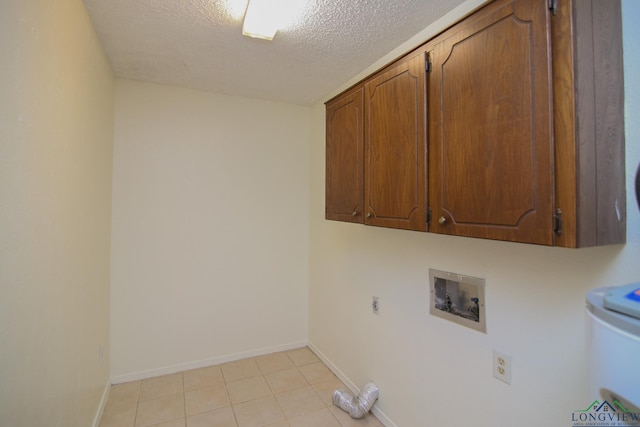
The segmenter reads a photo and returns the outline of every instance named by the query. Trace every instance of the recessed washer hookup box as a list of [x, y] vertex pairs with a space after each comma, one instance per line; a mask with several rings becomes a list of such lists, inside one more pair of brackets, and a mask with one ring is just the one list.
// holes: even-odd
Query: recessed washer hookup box
[[486, 333], [485, 298], [484, 293], [485, 279], [448, 272], [430, 269], [430, 295], [429, 314], [436, 316], [481, 332]]

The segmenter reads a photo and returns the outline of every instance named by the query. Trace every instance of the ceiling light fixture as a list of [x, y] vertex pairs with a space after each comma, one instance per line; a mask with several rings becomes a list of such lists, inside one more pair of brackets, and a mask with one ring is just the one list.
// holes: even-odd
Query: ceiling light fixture
[[268, 40], [272, 40], [278, 30], [289, 30], [296, 27], [301, 23], [300, 19], [303, 15], [308, 6], [310, 0], [249, 0], [246, 10], [242, 33], [246, 36]]
[[268, 40], [272, 40], [279, 28], [281, 23], [281, 11], [278, 10], [277, 3], [269, 0], [250, 0], [245, 15], [242, 34], [251, 37]]
[[230, 16], [234, 20], [241, 20], [245, 14], [247, 8], [248, 0], [223, 0], [224, 3], [224, 7]]

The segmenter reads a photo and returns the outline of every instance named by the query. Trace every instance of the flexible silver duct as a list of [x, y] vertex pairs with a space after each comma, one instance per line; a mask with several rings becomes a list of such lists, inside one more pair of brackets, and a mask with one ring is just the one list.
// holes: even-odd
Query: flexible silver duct
[[357, 398], [347, 391], [340, 389], [335, 390], [333, 393], [333, 403], [346, 412], [353, 418], [361, 418], [368, 413], [371, 408], [378, 397], [379, 393], [377, 385], [372, 382], [368, 382], [362, 389]]

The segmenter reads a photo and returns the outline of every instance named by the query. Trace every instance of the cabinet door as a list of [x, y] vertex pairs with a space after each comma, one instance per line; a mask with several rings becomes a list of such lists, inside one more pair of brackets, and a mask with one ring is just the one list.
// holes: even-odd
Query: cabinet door
[[363, 223], [363, 217], [363, 113], [363, 88], [361, 86], [326, 104], [326, 164], [325, 215], [326, 219]]
[[459, 24], [426, 46], [433, 70], [428, 74], [429, 124], [429, 195], [433, 216], [430, 231], [447, 234], [553, 245], [553, 153], [550, 86], [549, 17], [546, 1], [513, 0], [496, 2]]
[[401, 60], [388, 69], [384, 70], [365, 83], [365, 223], [371, 225], [426, 231], [426, 175], [425, 116], [425, 64], [424, 53], [405, 59]]

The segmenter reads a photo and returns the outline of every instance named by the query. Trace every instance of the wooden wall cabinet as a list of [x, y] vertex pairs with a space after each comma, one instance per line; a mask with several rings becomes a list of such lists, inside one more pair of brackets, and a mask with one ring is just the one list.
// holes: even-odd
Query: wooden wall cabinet
[[365, 146], [364, 173], [365, 224], [421, 231], [427, 231], [426, 180], [425, 102], [425, 54], [418, 54], [401, 60], [365, 82]]
[[359, 85], [326, 105], [326, 166], [325, 189], [325, 219], [360, 223], [364, 222], [363, 209], [363, 168], [364, 128], [364, 86]]
[[[626, 197], [624, 163], [623, 82], [620, 0], [495, 0], [337, 98], [327, 103], [327, 206], [331, 206], [329, 194], [329, 172], [337, 162], [328, 158], [339, 132], [356, 133], [364, 122], [362, 152], [355, 155], [352, 170], [365, 180], [360, 190], [364, 216], [360, 223], [423, 231], [429, 218], [428, 232], [566, 247], [584, 247], [626, 242]], [[355, 91], [365, 97], [356, 122], [341, 123], [342, 130], [329, 129], [329, 117]]]
[[325, 219], [364, 223], [368, 225], [423, 231], [427, 230], [426, 211], [425, 80], [425, 64], [424, 53], [402, 59], [362, 83], [326, 103], [326, 164]]
[[514, 0], [491, 4], [427, 44], [426, 49], [432, 65], [428, 78], [429, 132], [429, 201], [434, 219], [429, 230], [439, 233], [549, 245], [553, 244], [553, 167], [551, 53], [548, 41], [549, 15], [546, 1]]

